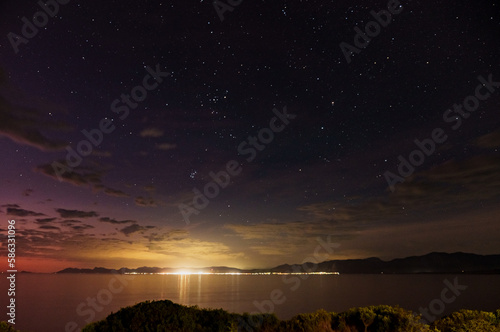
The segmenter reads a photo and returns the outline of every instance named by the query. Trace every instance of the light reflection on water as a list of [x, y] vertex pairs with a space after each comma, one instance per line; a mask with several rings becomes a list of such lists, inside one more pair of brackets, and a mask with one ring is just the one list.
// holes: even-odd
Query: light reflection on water
[[[343, 311], [352, 307], [382, 304], [397, 305], [415, 311], [428, 305], [431, 300], [440, 296], [445, 278], [451, 280], [457, 275], [312, 275], [308, 276], [244, 275], [137, 275], [119, 292], [113, 294], [110, 302], [102, 306], [101, 312], [96, 312], [95, 320], [101, 319], [123, 307], [133, 305], [141, 301], [169, 299], [174, 302], [186, 305], [197, 305], [202, 308], [222, 308], [231, 312], [257, 312], [255, 304], [269, 303], [272, 290], [280, 290], [286, 299], [282, 303], [274, 305], [273, 311], [282, 319], [287, 319], [298, 313], [309, 312], [322, 308], [328, 311]], [[58, 274], [18, 274], [16, 294], [17, 312], [16, 328], [24, 332], [64, 331], [65, 324], [69, 321], [74, 321], [82, 328], [85, 324], [86, 316], [78, 315], [75, 309], [89, 298], [95, 298], [98, 293], [108, 289], [114, 275]], [[454, 302], [447, 305], [444, 314], [463, 308], [493, 311], [500, 308], [500, 275], [458, 275], [460, 283], [469, 286]], [[0, 289], [7, 289], [7, 282], [5, 278], [0, 278]], [[2, 295], [0, 304], [4, 309], [7, 304], [7, 297]], [[114, 287], [120, 286], [115, 282]]]

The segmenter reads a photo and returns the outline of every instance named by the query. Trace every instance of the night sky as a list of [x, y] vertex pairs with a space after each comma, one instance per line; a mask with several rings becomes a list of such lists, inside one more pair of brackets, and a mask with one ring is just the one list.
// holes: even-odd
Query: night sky
[[[270, 267], [285, 263], [300, 263], [315, 252], [320, 238], [340, 245], [324, 259], [379, 257], [385, 259], [425, 254], [434, 251], [500, 254], [500, 134], [499, 5], [492, 1], [375, 1], [218, 1], [215, 6], [211, 1], [61, 1], [56, 9], [52, 0], [43, 15], [37, 1], [2, 1], [0, 8], [0, 148], [2, 154], [0, 182], [0, 228], [3, 238], [0, 255], [6, 257], [5, 235], [9, 219], [16, 219], [18, 270], [49, 272], [69, 267], [198, 267], [221, 265], [243, 268]], [[379, 11], [380, 24], [371, 23]]]

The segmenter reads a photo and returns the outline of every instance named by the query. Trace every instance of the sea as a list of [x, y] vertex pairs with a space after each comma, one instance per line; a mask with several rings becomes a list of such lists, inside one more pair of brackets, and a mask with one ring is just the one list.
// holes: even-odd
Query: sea
[[[418, 313], [427, 310], [430, 320], [463, 308], [490, 311], [500, 309], [500, 275], [439, 274], [375, 275], [357, 275], [353, 274], [337, 275], [211, 275], [203, 274], [169, 275], [64, 274], [16, 274], [15, 297], [15, 328], [24, 332], [80, 331], [87, 323], [100, 320], [123, 307], [130, 306], [140, 302], [167, 299], [183, 305], [196, 305], [201, 308], [221, 308], [230, 312], [243, 313], [273, 312], [281, 319], [288, 319], [295, 315], [323, 309], [328, 311], [341, 312], [353, 307], [386, 304], [399, 306]], [[1, 320], [8, 320], [10, 298], [7, 293], [9, 288], [8, 274], [4, 273], [0, 275]]]

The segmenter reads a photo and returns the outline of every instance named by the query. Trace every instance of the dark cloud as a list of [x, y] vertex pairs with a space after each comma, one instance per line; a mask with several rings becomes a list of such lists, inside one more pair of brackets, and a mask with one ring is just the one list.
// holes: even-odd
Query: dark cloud
[[108, 158], [112, 156], [112, 153], [108, 151], [105, 151], [93, 150], [92, 153], [93, 156], [100, 157], [104, 157]]
[[475, 140], [476, 145], [482, 148], [493, 148], [500, 147], [500, 131], [495, 131], [480, 137], [479, 138]]
[[145, 198], [141, 196], [137, 196], [135, 200], [136, 205], [144, 207], [156, 207], [157, 205], [155, 201], [151, 198]]
[[11, 215], [24, 217], [29, 216], [45, 216], [45, 214], [35, 212], [18, 208], [7, 207], [7, 215]]
[[113, 189], [102, 184], [102, 177], [105, 172], [94, 167], [84, 167], [68, 168], [65, 160], [60, 160], [56, 163], [46, 164], [40, 165], [35, 168], [35, 171], [50, 177], [56, 180], [66, 182], [76, 186], [86, 187], [98, 191], [102, 190], [107, 195], [114, 197], [130, 197], [130, 195], [120, 190]]
[[39, 227], [40, 229], [51, 230], [59, 230], [60, 232], [60, 228], [55, 226], [47, 225], [43, 225]]
[[76, 168], [72, 169], [67, 167], [66, 162], [67, 161], [61, 160], [56, 162], [63, 166], [65, 170], [67, 169], [71, 169], [71, 171], [64, 171], [59, 170], [59, 178], [56, 172], [57, 167], [55, 165], [57, 164], [46, 164], [40, 165], [35, 168], [35, 171], [50, 177], [56, 180], [60, 180], [77, 186], [88, 186], [91, 188], [101, 184], [101, 178], [103, 173], [99, 171], [81, 167]]
[[[57, 150], [62, 150], [66, 145], [66, 143], [48, 138], [41, 131], [68, 129], [67, 125], [50, 120], [45, 120], [40, 110], [27, 108], [22, 106], [14, 105], [0, 94], [0, 135], [8, 138], [15, 142], [20, 144], [32, 146], [44, 151]], [[0, 76], [2, 86], [6, 86], [4, 77]]]
[[169, 240], [178, 241], [182, 240], [188, 237], [189, 233], [187, 230], [186, 230], [176, 229], [178, 230], [174, 230], [162, 233], [153, 233], [147, 236], [143, 236], [151, 242], [161, 242]]
[[156, 187], [153, 185], [146, 185], [145, 187], [144, 185], [144, 190], [149, 193], [152, 193], [156, 191]]
[[128, 226], [120, 230], [120, 232], [121, 232], [127, 236], [130, 236], [128, 235], [141, 231], [143, 231], [147, 228], [137, 225], [138, 224], [134, 224], [129, 226]]
[[115, 224], [135, 223], [137, 222], [133, 220], [120, 220], [112, 219], [108, 217], [101, 217], [99, 220], [99, 221], [104, 222]]
[[65, 220], [61, 222], [62, 225], [67, 226], [74, 226], [72, 225], [77, 224], [81, 223], [81, 221], [72, 219], [67, 219], [69, 220]]
[[69, 210], [64, 209], [59, 208], [61, 209], [56, 209], [56, 212], [58, 212], [62, 218], [84, 218], [95, 217], [99, 216], [96, 212], [92, 211]]
[[45, 218], [43, 219], [36, 219], [36, 223], [45, 224], [43, 223], [48, 223], [52, 222], [58, 218]]
[[94, 226], [86, 224], [82, 225], [77, 225], [71, 226], [72, 229], [76, 231], [83, 231], [83, 230], [95, 228]]
[[27, 197], [31, 196], [31, 195], [33, 192], [33, 190], [31, 189], [27, 189], [23, 192], [23, 196]]
[[431, 213], [436, 214], [440, 213], [444, 207], [454, 206], [455, 213], [467, 209], [476, 209], [484, 204], [497, 202], [500, 195], [500, 156], [491, 154], [475, 156], [465, 160], [452, 160], [425, 171], [419, 172], [407, 178], [405, 182], [397, 185], [395, 192], [371, 198], [359, 197], [348, 197], [344, 200], [348, 203], [342, 201], [312, 204], [298, 208], [314, 219], [332, 223], [364, 226], [369, 227], [375, 221], [387, 222], [404, 219], [410, 221], [418, 219], [424, 222]]
[[125, 193], [124, 192], [120, 190], [116, 190], [111, 188], [105, 188], [104, 191], [107, 195], [115, 197], [130, 197], [130, 195]]
[[318, 238], [323, 238], [327, 235], [330, 240], [338, 245], [342, 242], [355, 238], [358, 230], [353, 227], [339, 227], [332, 224], [321, 222], [314, 222], [294, 221], [296, 222], [276, 223], [265, 223], [240, 225], [236, 224], [227, 224], [223, 227], [233, 232], [236, 236], [240, 238], [253, 250], [261, 255], [270, 256], [283, 256], [288, 255], [300, 257], [304, 252], [308, 252], [311, 246], [317, 246], [318, 242]]
[[2, 205], [2, 207], [13, 208], [19, 208], [21, 207], [17, 204], [5, 204], [7, 205]]
[[164, 131], [160, 129], [151, 127], [152, 128], [148, 128], [144, 129], [140, 132], [140, 136], [143, 137], [152, 137], [154, 138], [161, 137], [164, 135]]
[[170, 150], [177, 148], [177, 146], [176, 144], [168, 143], [161, 143], [156, 145], [156, 149], [165, 151]]

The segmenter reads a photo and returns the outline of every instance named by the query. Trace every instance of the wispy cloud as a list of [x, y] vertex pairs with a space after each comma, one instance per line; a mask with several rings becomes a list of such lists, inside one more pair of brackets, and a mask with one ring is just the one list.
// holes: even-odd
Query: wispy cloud
[[72, 227], [76, 224], [81, 224], [82, 222], [78, 220], [70, 219], [65, 220], [61, 221], [61, 224], [65, 226]]
[[136, 221], [134, 220], [118, 220], [107, 217], [101, 217], [99, 220], [99, 221], [113, 224], [119, 224], [132, 223], [136, 223]]
[[143, 207], [156, 207], [157, 205], [153, 198], [146, 198], [142, 196], [138, 196], [135, 200], [136, 205]]
[[83, 231], [88, 229], [92, 229], [95, 228], [94, 226], [86, 224], [82, 224], [84, 225], [77, 225], [69, 226], [75, 231]]
[[[19, 144], [32, 146], [44, 151], [61, 150], [68, 144], [49, 138], [41, 133], [44, 131], [59, 131], [69, 127], [62, 123], [50, 120], [46, 120], [42, 115], [41, 111], [36, 109], [32, 109], [17, 105], [9, 101], [0, 94], [0, 135], [6, 137]], [[7, 83], [4, 75], [0, 75], [0, 86], [7, 87]]]
[[127, 226], [119, 231], [127, 236], [134, 233], [139, 232], [146, 230], [146, 227], [141, 226], [137, 224], [132, 224], [134, 225]]
[[154, 193], [156, 191], [156, 187], [153, 185], [146, 185], [145, 187], [144, 185], [144, 190], [149, 193]]
[[56, 230], [60, 231], [61, 229], [59, 227], [50, 225], [43, 225], [39, 226], [40, 229], [49, 230]]
[[339, 226], [322, 222], [307, 221], [293, 221], [295, 222], [277, 223], [265, 223], [241, 225], [237, 224], [228, 224], [223, 227], [232, 231], [234, 235], [241, 238], [246, 244], [251, 249], [260, 255], [270, 256], [293, 257], [293, 255], [303, 255], [303, 253], [311, 251], [318, 244], [317, 239], [329, 235], [332, 242], [341, 243], [355, 237], [357, 231], [356, 227]]
[[157, 128], [156, 128], [150, 127], [152, 128], [147, 128], [141, 131], [140, 134], [141, 137], [161, 137], [164, 135], [164, 131]]
[[27, 189], [23, 192], [23, 196], [27, 197], [32, 196], [30, 195], [34, 192], [33, 189]]
[[108, 158], [112, 156], [112, 153], [108, 151], [105, 151], [93, 150], [92, 153], [93, 156], [100, 157], [104, 157]]
[[[58, 176], [52, 164], [44, 164], [36, 167], [35, 171], [59, 181], [60, 179], [65, 182], [69, 183], [76, 186], [86, 187], [90, 189], [98, 191], [102, 190], [106, 195], [114, 197], [130, 197], [130, 195], [120, 190], [114, 189], [107, 186], [102, 183], [102, 178], [105, 173], [104, 171], [97, 168], [85, 167], [80, 167], [74, 168], [70, 171], [66, 171]], [[57, 162], [66, 167], [66, 161], [61, 160]]]
[[[178, 267], [185, 266], [205, 266], [207, 261], [217, 264], [224, 264], [237, 265], [245, 256], [240, 252], [234, 250], [225, 244], [192, 238], [186, 229], [165, 229], [157, 227], [134, 224], [123, 228], [117, 233], [96, 234], [94, 226], [83, 223], [77, 220], [64, 220], [58, 226], [50, 225], [42, 225], [36, 228], [30, 228], [24, 227], [19, 229], [19, 254], [36, 258], [58, 262], [77, 262], [82, 266], [92, 267], [96, 266], [119, 267], [127, 266], [132, 268], [145, 265]], [[5, 247], [0, 247], [0, 255], [5, 254]], [[61, 269], [68, 266], [61, 266]], [[1, 228], [0, 233], [4, 233]]]
[[68, 210], [60, 208], [55, 210], [58, 212], [62, 218], [84, 218], [95, 217], [100, 216], [94, 211], [88, 211], [72, 210]]
[[[65, 172], [59, 176], [63, 181], [72, 184], [76, 186], [85, 186], [94, 187], [102, 183], [101, 179], [103, 172], [95, 170], [88, 168], [78, 167], [80, 168], [75, 168], [70, 172]], [[39, 172], [56, 180], [59, 181], [59, 177], [58, 177], [52, 164], [44, 164], [36, 167], [35, 171]], [[61, 165], [66, 166], [66, 161], [62, 160], [58, 161]]]
[[500, 147], [500, 131], [496, 131], [482, 136], [475, 140], [475, 142], [479, 147], [486, 148], [495, 148]]
[[187, 230], [175, 229], [177, 230], [173, 230], [161, 233], [157, 233], [155, 232], [150, 234], [146, 236], [143, 237], [147, 239], [152, 243], [159, 242], [163, 242], [171, 240], [174, 241], [179, 241], [188, 237], [189, 233]]
[[157, 144], [156, 147], [157, 149], [166, 151], [169, 150], [177, 148], [177, 146], [176, 144], [166, 143], [160, 143], [162, 144]]
[[41, 213], [34, 212], [32, 211], [19, 208], [7, 207], [7, 215], [20, 216], [20, 217], [33, 216], [45, 216], [45, 214]]
[[111, 188], [106, 187], [104, 190], [104, 193], [110, 196], [117, 197], [130, 197], [130, 195], [120, 190], [116, 190]]
[[2, 207], [13, 208], [19, 208], [21, 207], [17, 204], [4, 204], [6, 205], [2, 205]]
[[36, 223], [43, 224], [50, 223], [56, 220], [58, 218], [44, 218], [42, 219], [36, 219]]
[[388, 192], [371, 198], [347, 197], [345, 200], [311, 204], [298, 208], [309, 217], [319, 221], [328, 221], [332, 223], [356, 225], [366, 227], [373, 227], [375, 222], [400, 222], [404, 220], [412, 223], [416, 218], [421, 219], [428, 215], [442, 213], [443, 207], [454, 206], [457, 214], [459, 209], [476, 209], [483, 204], [490, 202], [498, 201], [500, 189], [500, 156], [492, 154], [485, 154], [476, 156], [463, 160], [451, 160], [427, 170], [419, 172], [407, 178], [405, 182], [398, 185], [397, 190], [393, 193]]

